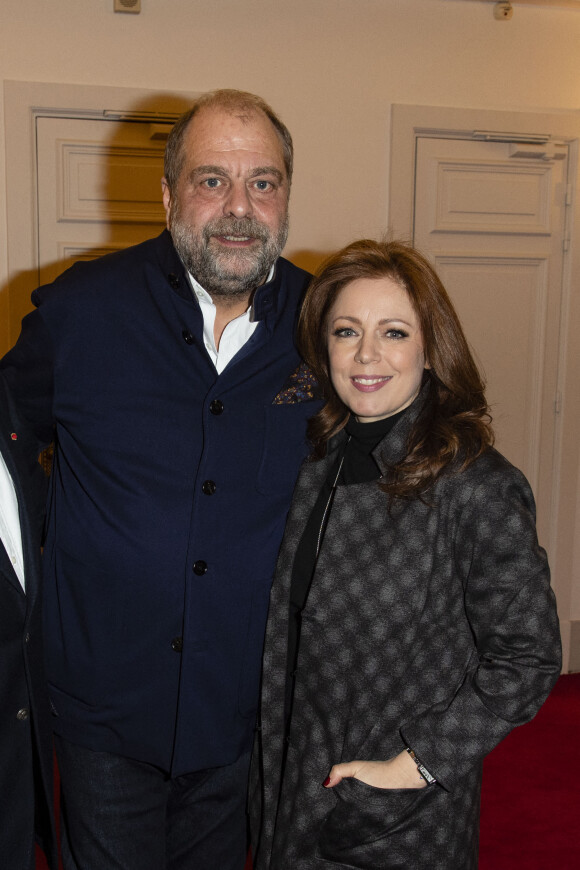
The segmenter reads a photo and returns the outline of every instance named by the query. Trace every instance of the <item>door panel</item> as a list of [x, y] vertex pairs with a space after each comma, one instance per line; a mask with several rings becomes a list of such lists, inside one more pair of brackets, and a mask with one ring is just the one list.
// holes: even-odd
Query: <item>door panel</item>
[[95, 120], [55, 117], [38, 117], [37, 123], [38, 221], [38, 261], [40, 265], [39, 283], [49, 282], [78, 259], [92, 259], [105, 253], [132, 245], [158, 234], [166, 224], [161, 195], [165, 138], [172, 126], [139, 121]]
[[538, 430], [541, 419], [541, 393], [546, 300], [545, 289], [545, 261], [528, 259], [448, 257], [435, 256], [436, 266], [445, 286], [449, 289], [478, 364], [488, 383], [488, 395], [499, 449], [516, 465], [525, 470], [531, 480], [538, 481]]
[[522, 152], [512, 143], [421, 137], [417, 141], [414, 214], [414, 243], [432, 259], [456, 307], [476, 359], [485, 374], [498, 449], [528, 476], [537, 497], [540, 538], [548, 540], [553, 460], [565, 216], [566, 148], [559, 148], [556, 159], [511, 156]]

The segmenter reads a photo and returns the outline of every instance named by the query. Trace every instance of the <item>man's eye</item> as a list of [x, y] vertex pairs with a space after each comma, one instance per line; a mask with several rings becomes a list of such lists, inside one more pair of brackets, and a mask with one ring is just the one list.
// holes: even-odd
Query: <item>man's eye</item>
[[269, 190], [272, 186], [271, 182], [264, 180], [259, 180], [255, 182], [255, 184], [256, 188], [260, 191], [264, 191]]
[[206, 187], [211, 188], [217, 188], [221, 183], [220, 179], [211, 177], [213, 178], [211, 178], [205, 179], [203, 183]]

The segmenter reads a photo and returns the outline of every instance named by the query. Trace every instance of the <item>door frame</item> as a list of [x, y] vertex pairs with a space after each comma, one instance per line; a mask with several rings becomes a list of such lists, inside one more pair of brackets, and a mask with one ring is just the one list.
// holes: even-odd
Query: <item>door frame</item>
[[42, 116], [93, 119], [120, 118], [156, 121], [172, 120], [190, 107], [201, 92], [176, 91], [170, 93], [145, 89], [14, 81], [4, 81], [4, 108], [6, 139], [6, 204], [8, 217], [7, 236], [7, 289], [11, 344], [15, 343], [20, 330], [20, 321], [29, 308], [30, 294], [38, 282], [37, 226], [38, 222], [36, 150], [36, 120]]
[[394, 104], [391, 110], [391, 146], [389, 204], [389, 227], [392, 234], [409, 241], [413, 239], [415, 169], [417, 140], [420, 136], [472, 139], [474, 131], [491, 132], [537, 140], [537, 136], [564, 142], [569, 146], [569, 183], [567, 193], [568, 212], [566, 229], [558, 359], [558, 382], [552, 474], [552, 514], [547, 547], [549, 551], [553, 585], [557, 595], [563, 643], [563, 671], [580, 670], [580, 543], [575, 544], [580, 538], [580, 391], [577, 386], [580, 376], [580, 293], [572, 291], [580, 286], [580, 113], [543, 113]]

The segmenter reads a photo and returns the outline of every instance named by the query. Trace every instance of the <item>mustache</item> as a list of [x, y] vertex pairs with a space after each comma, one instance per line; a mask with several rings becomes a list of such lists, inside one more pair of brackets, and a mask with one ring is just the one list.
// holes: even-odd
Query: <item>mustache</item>
[[204, 226], [203, 231], [204, 240], [207, 244], [212, 236], [225, 236], [229, 235], [240, 236], [245, 236], [266, 242], [271, 238], [271, 234], [268, 228], [254, 218], [244, 218], [238, 219], [225, 217], [211, 221]]

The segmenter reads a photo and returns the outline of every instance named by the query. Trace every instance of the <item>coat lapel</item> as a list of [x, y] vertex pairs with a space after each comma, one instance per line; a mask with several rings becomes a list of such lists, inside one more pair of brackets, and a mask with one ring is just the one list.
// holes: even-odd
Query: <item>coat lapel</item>
[[[29, 507], [30, 503], [34, 502], [34, 494], [27, 484], [30, 476], [23, 453], [25, 438], [16, 420], [4, 385], [0, 382], [0, 450], [12, 479], [18, 503], [26, 585], [26, 594], [30, 607], [35, 600], [38, 589], [38, 555], [32, 543], [35, 539]], [[0, 548], [0, 568], [9, 580], [23, 593], [22, 587], [3, 545]]]
[[[8, 580], [18, 591], [23, 592], [21, 584], [18, 578], [4, 544], [4, 542], [0, 537], [0, 570]], [[2, 454], [9, 469], [12, 479], [14, 479], [14, 473], [6, 459], [6, 455], [3, 449]]]

